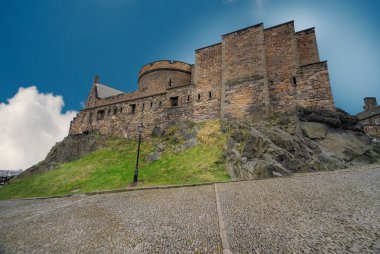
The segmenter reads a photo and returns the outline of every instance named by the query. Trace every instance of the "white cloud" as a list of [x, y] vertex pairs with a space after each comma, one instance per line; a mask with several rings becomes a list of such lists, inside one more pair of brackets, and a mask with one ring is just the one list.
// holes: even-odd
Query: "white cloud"
[[35, 86], [24, 88], [19, 88], [17, 94], [6, 103], [0, 103], [0, 169], [8, 169], [13, 170], [20, 169], [25, 169], [44, 159], [52, 146], [57, 142], [62, 140], [68, 133], [70, 122], [77, 113], [73, 111], [69, 111], [61, 113], [62, 107], [64, 106], [63, 97], [50, 94], [39, 93]]

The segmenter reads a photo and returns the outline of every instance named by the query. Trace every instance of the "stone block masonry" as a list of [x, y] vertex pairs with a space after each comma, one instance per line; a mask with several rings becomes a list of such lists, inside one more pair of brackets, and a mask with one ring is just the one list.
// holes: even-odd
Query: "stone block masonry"
[[359, 113], [356, 115], [357, 117], [360, 121], [364, 128], [364, 131], [369, 135], [378, 139], [380, 139], [380, 105], [377, 105], [377, 101], [375, 97], [368, 97], [364, 98], [364, 108], [363, 106], [364, 111]]
[[136, 137], [138, 124], [142, 122], [145, 126], [144, 135], [150, 136], [154, 127], [165, 128], [170, 122], [183, 121], [199, 121], [211, 119], [230, 119], [243, 118], [260, 119], [268, 117], [272, 114], [295, 110], [298, 107], [312, 108], [331, 111], [335, 110], [326, 61], [320, 62], [314, 27], [296, 33], [293, 21], [265, 29], [262, 23], [223, 35], [220, 43], [195, 50], [195, 65], [177, 61], [162, 60], [149, 63], [141, 68], [138, 78], [138, 91], [126, 93], [99, 83], [99, 78], [95, 79], [87, 100], [85, 109], [81, 110], [71, 123], [70, 135], [96, 131], [105, 134], [127, 137]]

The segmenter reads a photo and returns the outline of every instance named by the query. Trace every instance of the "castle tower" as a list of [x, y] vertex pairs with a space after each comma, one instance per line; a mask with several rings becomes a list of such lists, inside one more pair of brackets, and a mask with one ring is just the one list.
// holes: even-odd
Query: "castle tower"
[[190, 64], [178, 61], [160, 60], [144, 65], [139, 72], [138, 78], [138, 82], [139, 90], [147, 94], [161, 93], [173, 87], [181, 86], [186, 85], [190, 85], [191, 75], [191, 66]]

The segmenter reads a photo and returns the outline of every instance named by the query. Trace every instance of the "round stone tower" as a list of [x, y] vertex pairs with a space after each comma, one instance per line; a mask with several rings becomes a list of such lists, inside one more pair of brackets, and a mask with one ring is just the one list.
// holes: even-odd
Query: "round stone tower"
[[170, 88], [185, 85], [189, 85], [191, 82], [191, 66], [190, 64], [178, 61], [160, 60], [161, 61], [156, 61], [143, 66], [139, 72], [138, 79], [139, 90], [146, 92], [150, 94], [163, 92]]

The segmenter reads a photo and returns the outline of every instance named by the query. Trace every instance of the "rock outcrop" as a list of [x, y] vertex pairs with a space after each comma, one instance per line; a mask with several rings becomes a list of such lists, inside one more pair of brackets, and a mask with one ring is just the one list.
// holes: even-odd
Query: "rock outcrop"
[[357, 119], [340, 110], [336, 112], [324, 112], [300, 110], [298, 115], [279, 117], [270, 121], [247, 121], [225, 122], [223, 128], [228, 136], [228, 140], [226, 152], [226, 167], [232, 178], [241, 179], [253, 179], [288, 175], [298, 172], [302, 172], [338, 169], [353, 165], [380, 163], [380, 145], [373, 142], [371, 138], [362, 133]]
[[[339, 169], [354, 165], [380, 163], [380, 145], [363, 133], [361, 127], [356, 118], [341, 110], [335, 112], [313, 111], [301, 109], [297, 114], [277, 116], [270, 120], [254, 121], [232, 120], [220, 123], [220, 121], [208, 121], [204, 123], [197, 123], [189, 121], [179, 122], [168, 126], [165, 130], [157, 129], [153, 138], [157, 138], [155, 148], [145, 159], [146, 164], [160, 159], [163, 153], [169, 150], [174, 153], [178, 153], [202, 143], [207, 144], [212, 144], [216, 142], [214, 139], [223, 137], [225, 144], [224, 159], [227, 170], [233, 179], [254, 179], [290, 175], [297, 172], [304, 172]], [[52, 148], [45, 160], [23, 172], [20, 176], [39, 174], [56, 168], [61, 163], [73, 161], [102, 148], [111, 137], [95, 133], [72, 135], [67, 137]]]

